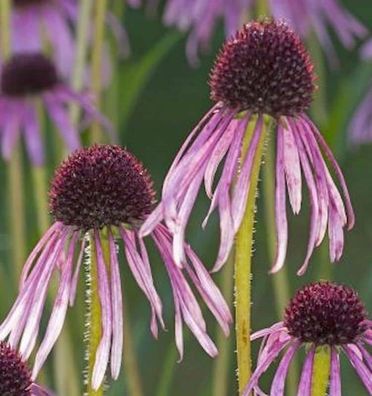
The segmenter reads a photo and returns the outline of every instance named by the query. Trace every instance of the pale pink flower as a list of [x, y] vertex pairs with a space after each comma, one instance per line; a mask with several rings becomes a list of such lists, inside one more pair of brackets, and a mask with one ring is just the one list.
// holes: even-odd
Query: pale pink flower
[[[49, 285], [54, 274], [58, 274], [58, 290], [43, 340], [37, 349], [33, 371], [33, 379], [37, 375], [54, 345], [62, 329], [69, 304], [73, 306], [82, 261], [89, 237], [95, 241], [95, 250], [89, 254], [94, 255], [97, 263], [98, 292], [102, 314], [102, 336], [95, 358], [92, 380], [93, 389], [98, 389], [103, 381], [107, 368], [110, 364], [112, 379], [118, 378], [121, 368], [123, 336], [123, 319], [122, 298], [118, 252], [118, 241], [122, 242], [128, 265], [136, 282], [149, 301], [151, 308], [151, 331], [155, 338], [158, 334], [158, 323], [164, 328], [162, 303], [154, 285], [151, 267], [144, 239], [138, 235], [138, 229], [153, 207], [155, 194], [150, 176], [139, 161], [128, 151], [118, 146], [103, 145], [77, 150], [57, 169], [50, 193], [50, 207], [55, 221], [38, 243], [28, 258], [22, 271], [20, 292], [12, 308], [0, 327], [0, 339], [8, 338], [11, 347], [19, 346], [20, 353], [27, 359], [35, 348]], [[217, 348], [209, 336], [200, 306], [190, 286], [193, 285], [227, 336], [232, 318], [224, 298], [199, 259], [189, 246], [185, 243], [185, 260], [177, 265], [172, 258], [171, 236], [165, 225], [159, 223], [150, 235], [163, 260], [171, 284], [175, 313], [175, 335], [176, 343], [181, 359], [183, 355], [183, 323], [187, 326], [207, 353], [213, 357], [217, 355]], [[109, 264], [104, 257], [104, 245], [109, 247]]]
[[[249, 23], [226, 43], [218, 56], [210, 76], [211, 98], [216, 103], [202, 119], [188, 137], [176, 157], [164, 181], [161, 202], [141, 227], [141, 236], [150, 233], [163, 219], [173, 234], [173, 252], [176, 262], [181, 262], [184, 257], [183, 242], [187, 224], [203, 180], [206, 192], [212, 202], [204, 226], [213, 210], [218, 209], [220, 217], [220, 246], [214, 270], [220, 269], [230, 253], [245, 211], [253, 162], [263, 129], [264, 115], [270, 115], [274, 125], [272, 141], [276, 139], [276, 181], [275, 204], [277, 251], [272, 271], [278, 271], [284, 264], [287, 250], [288, 232], [286, 200], [287, 193], [294, 214], [298, 214], [301, 208], [303, 179], [308, 188], [311, 207], [311, 216], [308, 247], [304, 263], [297, 273], [304, 274], [314, 250], [323, 240], [328, 228], [330, 258], [333, 262], [342, 256], [344, 241], [343, 227], [351, 228], [355, 222], [347, 188], [341, 171], [332, 153], [320, 132], [305, 112], [311, 103], [314, 86], [313, 68], [309, 56], [299, 38], [285, 23], [272, 21]], [[244, 160], [240, 161], [244, 138], [250, 121], [255, 126]], [[345, 198], [339, 192], [328, 168], [324, 155], [331, 164]], [[214, 189], [214, 180], [220, 166], [222, 167], [219, 179]]]

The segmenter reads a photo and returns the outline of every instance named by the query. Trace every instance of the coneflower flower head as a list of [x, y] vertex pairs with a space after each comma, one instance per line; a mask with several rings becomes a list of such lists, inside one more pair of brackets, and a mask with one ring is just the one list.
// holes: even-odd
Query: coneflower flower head
[[275, 396], [283, 395], [286, 378], [289, 366], [298, 350], [304, 345], [306, 354], [298, 390], [298, 395], [311, 396], [311, 392], [314, 360], [317, 348], [328, 347], [331, 355], [331, 361], [329, 391], [329, 396], [341, 396], [340, 352], [344, 352], [359, 376], [369, 393], [372, 394], [372, 357], [367, 347], [372, 345], [372, 321], [368, 320], [366, 309], [355, 291], [350, 287], [329, 282], [318, 282], [305, 286], [298, 290], [288, 305], [285, 312], [284, 321], [273, 325], [269, 328], [258, 331], [251, 336], [252, 339], [263, 338], [259, 354], [256, 368], [244, 392], [244, 396], [248, 395], [253, 389], [259, 394], [265, 394], [259, 389], [258, 382], [260, 377], [283, 351], [285, 351], [272, 382], [270, 395]]
[[55, 220], [82, 230], [101, 229], [106, 226], [119, 226], [123, 224], [131, 228], [137, 228], [152, 211], [155, 201], [155, 192], [153, 188], [153, 183], [147, 171], [137, 159], [127, 151], [118, 146], [108, 146], [94, 146], [87, 150], [80, 150], [72, 156], [60, 166], [54, 178], [50, 193], [50, 208]]
[[23, 132], [26, 143], [26, 147], [33, 164], [40, 165], [44, 162], [44, 150], [41, 137], [39, 120], [37, 116], [36, 98], [42, 100], [47, 113], [60, 132], [70, 152], [80, 146], [79, 133], [71, 123], [67, 105], [75, 101], [85, 112], [90, 119], [94, 118], [104, 125], [107, 130], [112, 131], [111, 125], [95, 108], [88, 94], [79, 94], [70, 89], [62, 80], [55, 65], [51, 59], [39, 52], [14, 53], [1, 67], [0, 80], [1, 135], [0, 141], [2, 154], [5, 159], [9, 159], [21, 131]]
[[[20, 293], [8, 316], [0, 327], [0, 340], [8, 336], [11, 346], [19, 345], [22, 356], [28, 357], [34, 348], [39, 330], [48, 285], [55, 271], [60, 273], [57, 295], [44, 338], [36, 354], [33, 377], [38, 373], [58, 337], [62, 328], [68, 305], [74, 303], [81, 263], [85, 248], [87, 235], [92, 242], [90, 254], [94, 255], [97, 268], [98, 291], [102, 314], [102, 338], [95, 357], [95, 364], [91, 380], [94, 388], [98, 389], [104, 378], [106, 369], [110, 361], [111, 375], [115, 380], [120, 372], [122, 353], [123, 333], [122, 299], [117, 239], [123, 242], [127, 262], [135, 280], [150, 302], [151, 310], [151, 332], [157, 338], [159, 323], [163, 328], [162, 303], [154, 285], [150, 263], [145, 242], [138, 234], [138, 229], [153, 208], [155, 194], [151, 178], [141, 163], [127, 149], [111, 145], [96, 145], [89, 148], [77, 150], [57, 169], [50, 191], [50, 209], [55, 221], [29, 256], [22, 273]], [[171, 236], [164, 224], [158, 224], [151, 236], [164, 262], [170, 281], [174, 297], [176, 342], [181, 358], [183, 353], [183, 321], [189, 327], [208, 354], [215, 357], [217, 349], [207, 333], [206, 325], [198, 302], [187, 280], [186, 274], [227, 335], [232, 316], [220, 292], [201, 262], [189, 246], [185, 244], [186, 258], [178, 267], [172, 258]], [[109, 252], [109, 264], [103, 253], [105, 246]]]
[[[284, 22], [271, 20], [249, 23], [227, 41], [218, 55], [210, 77], [211, 97], [216, 103], [191, 133], [172, 164], [164, 183], [161, 203], [143, 225], [141, 232], [145, 236], [163, 217], [174, 236], [174, 256], [177, 262], [183, 258], [182, 242], [188, 220], [199, 189], [204, 179], [205, 191], [212, 201], [205, 225], [211, 213], [218, 207], [220, 217], [221, 239], [215, 270], [219, 269], [227, 259], [244, 215], [253, 163], [264, 128], [264, 116], [271, 116], [277, 141], [276, 178], [276, 204], [277, 253], [272, 271], [277, 271], [284, 265], [288, 238], [286, 208], [286, 188], [293, 211], [296, 215], [301, 210], [302, 194], [302, 172], [309, 191], [312, 215], [307, 253], [299, 274], [305, 273], [314, 248], [321, 243], [328, 228], [331, 261], [338, 260], [343, 252], [343, 229], [346, 225], [351, 228], [354, 222], [354, 216], [345, 182], [341, 170], [322, 136], [305, 112], [309, 107], [315, 87], [313, 67], [308, 54], [299, 38]], [[344, 195], [344, 202], [329, 172], [322, 151], [331, 163]], [[243, 142], [249, 123], [254, 123], [254, 130], [246, 152], [242, 154]], [[213, 192], [215, 175], [222, 163], [221, 176]]]
[[312, 101], [313, 92], [315, 88], [314, 83], [313, 65], [307, 52], [298, 36], [285, 24], [272, 21], [266, 22], [254, 22], [245, 26], [232, 38], [225, 43], [216, 60], [210, 76], [211, 99], [216, 103], [221, 102], [226, 106], [239, 111], [248, 111], [270, 115], [275, 118], [282, 116], [295, 116], [308, 109]]
[[31, 373], [28, 367], [19, 354], [14, 350], [5, 342], [0, 342], [0, 394], [4, 396], [46, 396], [49, 394], [31, 381]]

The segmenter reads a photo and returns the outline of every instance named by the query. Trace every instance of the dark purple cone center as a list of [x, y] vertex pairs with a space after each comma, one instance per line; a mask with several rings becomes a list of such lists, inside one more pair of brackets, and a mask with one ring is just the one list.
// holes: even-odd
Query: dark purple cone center
[[4, 95], [16, 97], [35, 94], [39, 94], [44, 91], [53, 88], [58, 82], [58, 77], [56, 69], [52, 61], [42, 54], [40, 53], [20, 53], [12, 56], [3, 66], [1, 73], [1, 90]]
[[297, 292], [286, 309], [284, 322], [290, 334], [304, 342], [310, 342], [319, 345], [337, 345], [351, 343], [355, 342], [358, 338], [366, 329], [364, 322], [367, 316], [364, 306], [355, 291], [349, 287], [328, 282], [318, 282], [304, 287]]
[[119, 146], [109, 145], [96, 145], [89, 148], [75, 151], [67, 160], [63, 162], [57, 170], [50, 190], [50, 208], [55, 219], [67, 225], [72, 225], [82, 230], [99, 229], [105, 226], [124, 224], [137, 228], [151, 212], [153, 208], [155, 194], [152, 181], [148, 173], [138, 159], [125, 149]]
[[0, 395], [5, 396], [31, 396], [30, 388], [32, 384], [31, 378], [31, 374], [28, 368], [16, 351], [12, 350], [6, 342], [0, 342]]
[[211, 97], [213, 101], [220, 102], [229, 107], [239, 111], [248, 110], [254, 113], [262, 113], [277, 117], [288, 115], [293, 116], [301, 113], [309, 107], [314, 89], [314, 82], [313, 67], [308, 54], [298, 36], [284, 22], [271, 21], [253, 22], [244, 26], [235, 36], [226, 41], [216, 60], [210, 76]]

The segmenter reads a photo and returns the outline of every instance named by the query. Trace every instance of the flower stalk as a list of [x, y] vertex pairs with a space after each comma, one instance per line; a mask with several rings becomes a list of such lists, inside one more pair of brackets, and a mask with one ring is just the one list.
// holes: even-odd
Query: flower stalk
[[[92, 90], [95, 97], [97, 110], [100, 108], [100, 98], [102, 86], [102, 57], [105, 29], [105, 19], [108, 2], [106, 0], [102, 0], [95, 3], [94, 22], [94, 29], [93, 44], [91, 65], [92, 73]], [[96, 143], [101, 141], [102, 135], [101, 126], [95, 121], [92, 126], [91, 135], [91, 142]]]
[[312, 389], [311, 396], [326, 396], [329, 382], [330, 375], [331, 361], [331, 350], [330, 346], [326, 345], [324, 346], [320, 346], [316, 348], [314, 358], [313, 368], [312, 385]]
[[[266, 128], [264, 125], [262, 131], [254, 158], [253, 162], [248, 195], [244, 217], [236, 237], [235, 254], [235, 293], [236, 315], [236, 334], [237, 362], [239, 390], [239, 394], [242, 394], [245, 386], [249, 380], [251, 373], [251, 344], [250, 340], [251, 324], [251, 300], [252, 256], [254, 225], [254, 221], [256, 208], [256, 202], [257, 188], [264, 149], [264, 145], [266, 133]], [[253, 122], [248, 124], [242, 150], [242, 158], [245, 154], [253, 133]]]

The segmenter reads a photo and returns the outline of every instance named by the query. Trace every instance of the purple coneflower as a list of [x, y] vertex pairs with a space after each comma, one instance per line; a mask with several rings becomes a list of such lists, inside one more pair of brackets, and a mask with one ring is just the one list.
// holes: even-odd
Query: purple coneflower
[[[343, 250], [343, 227], [353, 227], [354, 216], [347, 189], [341, 170], [321, 134], [305, 112], [311, 103], [314, 86], [313, 68], [309, 56], [297, 35], [285, 23], [272, 21], [247, 23], [232, 39], [227, 41], [217, 58], [210, 77], [211, 97], [216, 103], [190, 134], [174, 161], [164, 182], [161, 202], [142, 227], [141, 234], [146, 236], [163, 218], [173, 234], [173, 249], [176, 262], [180, 262], [184, 256], [183, 242], [186, 226], [200, 187], [204, 180], [205, 189], [212, 202], [205, 224], [210, 214], [218, 207], [220, 218], [221, 237], [219, 252], [214, 269], [218, 270], [227, 259], [244, 214], [250, 183], [250, 177], [255, 154], [264, 126], [264, 116], [269, 115], [274, 124], [277, 143], [276, 176], [276, 206], [277, 252], [272, 271], [277, 271], [283, 266], [286, 255], [288, 235], [286, 209], [286, 187], [292, 209], [295, 214], [300, 212], [302, 197], [302, 172], [309, 191], [311, 207], [311, 227], [306, 258], [298, 273], [303, 275], [315, 247], [321, 243], [328, 227], [331, 261], [339, 260]], [[254, 130], [244, 160], [240, 163], [243, 143], [249, 123], [254, 123]], [[339, 181], [345, 198], [344, 203], [327, 167], [322, 151], [331, 163]], [[213, 192], [214, 176], [224, 159], [224, 164], [219, 180]]]
[[51, 396], [53, 395], [32, 381], [31, 377], [31, 373], [25, 362], [22, 359], [18, 352], [14, 350], [5, 342], [0, 342], [0, 394], [3, 396]]
[[67, 105], [74, 102], [81, 106], [88, 116], [96, 118], [110, 129], [109, 122], [99, 114], [92, 104], [88, 95], [76, 93], [61, 81], [56, 68], [52, 61], [40, 53], [23, 53], [14, 55], [4, 63], [1, 70], [0, 92], [0, 133], [1, 151], [4, 158], [8, 161], [21, 132], [23, 132], [27, 150], [33, 165], [41, 165], [44, 161], [44, 151], [37, 112], [37, 102], [41, 100], [49, 116], [62, 135], [68, 149], [72, 151], [80, 146], [80, 140], [78, 132], [70, 121]]
[[[77, 283], [87, 235], [95, 241], [96, 251], [90, 253], [96, 255], [98, 279], [98, 289], [102, 312], [102, 338], [96, 356], [92, 382], [95, 389], [100, 387], [110, 358], [111, 374], [114, 379], [118, 377], [121, 365], [123, 320], [121, 285], [116, 240], [122, 240], [129, 267], [137, 283], [150, 302], [152, 314], [151, 331], [156, 338], [158, 331], [158, 322], [164, 327], [161, 302], [153, 283], [150, 264], [144, 240], [138, 234], [138, 229], [153, 207], [155, 195], [150, 177], [140, 162], [129, 152], [118, 146], [102, 145], [76, 151], [57, 169], [50, 193], [50, 208], [55, 221], [31, 253], [23, 269], [20, 292], [13, 307], [0, 328], [0, 340], [8, 336], [11, 346], [19, 345], [20, 353], [27, 359], [35, 346], [49, 283], [54, 273], [59, 272], [59, 288], [46, 332], [36, 355], [33, 375], [34, 379], [53, 346], [62, 328], [68, 304], [74, 304]], [[218, 353], [215, 345], [208, 335], [201, 310], [185, 276], [187, 276], [227, 335], [231, 318], [229, 310], [219, 290], [198, 258], [189, 246], [185, 244], [186, 258], [179, 266], [173, 261], [170, 232], [160, 223], [154, 230], [151, 236], [164, 262], [171, 284], [175, 307], [175, 334], [177, 347], [182, 359], [183, 351], [183, 321], [188, 326], [207, 353], [213, 357]], [[110, 263], [106, 263], [103, 257], [103, 243], [109, 245]]]
[[[352, 144], [355, 145], [372, 142], [372, 81], [370, 81], [368, 89], [366, 94], [357, 108], [350, 123], [349, 130], [349, 137]], [[372, 59], [372, 38], [361, 48], [361, 57], [362, 59], [371, 63]]]
[[306, 353], [297, 395], [310, 396], [311, 394], [314, 358], [320, 347], [324, 349], [330, 353], [331, 362], [329, 384], [329, 396], [341, 396], [340, 353], [344, 353], [361, 379], [368, 392], [372, 395], [372, 356], [366, 348], [372, 345], [372, 321], [367, 319], [367, 313], [356, 292], [349, 287], [328, 282], [318, 282], [304, 287], [297, 292], [286, 309], [284, 321], [252, 334], [251, 339], [263, 338], [256, 367], [246, 388], [243, 395], [248, 396], [253, 389], [259, 395], [265, 395], [258, 386], [259, 379], [279, 355], [285, 350], [274, 377], [271, 387], [270, 396], [277, 396], [284, 395], [285, 382], [289, 367], [295, 355], [303, 346]]

